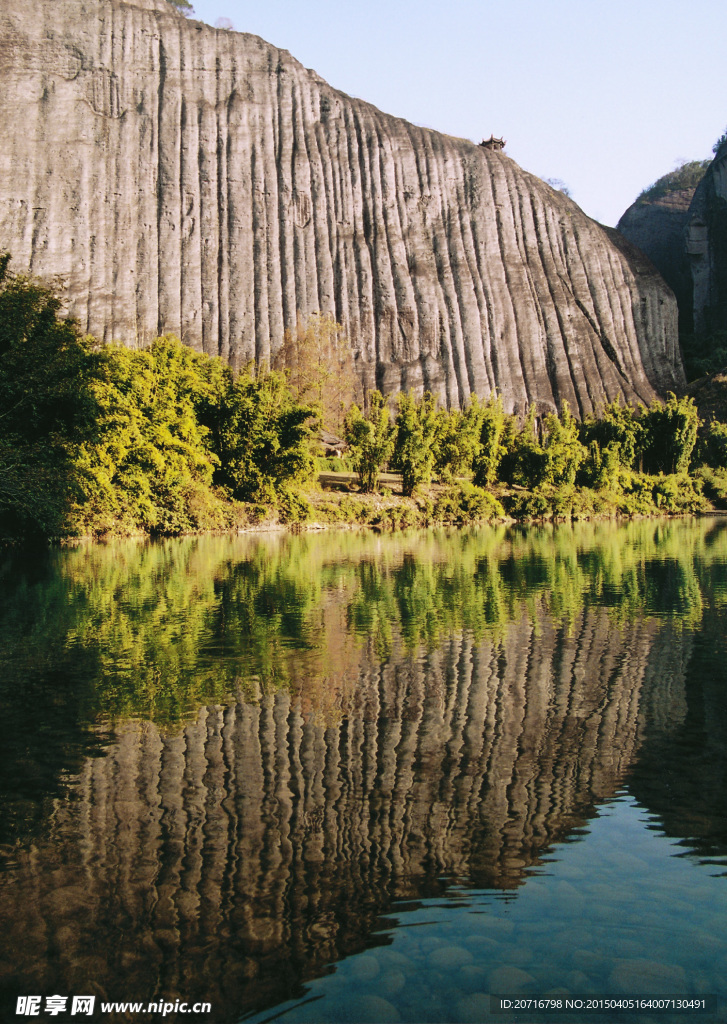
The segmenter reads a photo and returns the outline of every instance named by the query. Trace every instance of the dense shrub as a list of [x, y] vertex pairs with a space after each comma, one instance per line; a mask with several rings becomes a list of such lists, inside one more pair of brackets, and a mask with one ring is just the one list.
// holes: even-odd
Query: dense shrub
[[397, 504], [379, 510], [371, 519], [371, 524], [381, 529], [389, 529], [396, 530], [421, 525], [420, 517], [417, 509], [409, 505]]
[[701, 435], [698, 440], [697, 452], [695, 461], [716, 469], [727, 469], [727, 424], [712, 419], [701, 431]]
[[633, 468], [642, 446], [643, 425], [638, 411], [628, 406], [624, 407], [618, 399], [605, 406], [598, 417], [588, 416], [580, 423], [579, 436], [582, 443], [590, 452], [592, 444], [596, 442], [602, 459], [604, 452], [608, 449], [617, 454], [619, 463], [622, 467], [629, 469]]
[[587, 488], [568, 484], [557, 487], [550, 484], [545, 484], [530, 491], [519, 491], [509, 495], [504, 500], [506, 509], [511, 516], [518, 519], [547, 519], [578, 520], [606, 514], [613, 514], [616, 508], [611, 498]]
[[282, 488], [278, 495], [279, 518], [282, 523], [302, 523], [313, 519], [313, 508], [306, 496], [299, 491], [288, 488]]
[[477, 522], [488, 522], [498, 518], [505, 518], [505, 511], [502, 505], [492, 494], [477, 486], [467, 483], [463, 483], [449, 488], [443, 493], [439, 495], [430, 514], [430, 518], [436, 522], [459, 525]]
[[119, 346], [108, 346], [95, 355], [91, 390], [96, 404], [94, 429], [79, 445], [76, 464], [83, 489], [71, 512], [70, 525], [76, 532], [141, 531], [152, 533], [172, 534], [199, 529], [221, 528], [225, 521], [221, 499], [211, 489], [213, 475], [219, 462], [208, 446], [209, 430], [199, 422], [198, 406], [210, 400], [209, 392], [217, 366], [171, 337], [157, 339], [148, 350], [132, 350]]
[[[396, 424], [391, 424], [385, 398], [374, 391], [366, 415], [354, 404], [345, 418], [345, 434], [351, 448], [345, 460], [314, 458], [317, 406], [300, 401], [311, 390], [302, 375], [294, 387], [287, 373], [249, 367], [236, 375], [224, 362], [194, 352], [172, 337], [159, 338], [143, 350], [99, 345], [81, 335], [74, 321], [62, 317], [58, 300], [40, 284], [8, 273], [9, 257], [0, 257], [0, 527], [4, 535], [141, 532], [165, 535], [226, 528], [275, 516], [285, 523], [305, 522], [315, 516], [325, 521], [374, 522], [383, 529], [430, 521], [464, 524], [503, 516], [503, 505], [485, 489], [500, 480], [516, 487], [503, 501], [515, 518], [577, 518], [618, 512], [624, 515], [677, 514], [705, 509], [709, 500], [725, 505], [727, 489], [727, 425], [715, 422], [702, 429], [693, 399], [675, 397], [635, 410], [614, 402], [579, 425], [566, 406], [538, 422], [534, 405], [521, 427], [494, 395], [485, 403], [473, 396], [464, 410], [439, 411], [434, 396], [399, 395]], [[436, 471], [447, 481], [472, 473], [473, 479], [413, 503], [378, 507], [348, 497], [313, 507], [301, 489], [316, 471], [356, 469], [362, 492], [376, 489], [380, 470], [392, 458], [401, 472], [403, 494], [410, 495]], [[694, 476], [687, 475], [692, 460], [703, 465]]]
[[620, 491], [622, 449], [619, 443], [614, 441], [607, 444], [602, 449], [598, 441], [592, 440], [589, 446], [582, 464], [578, 472], [577, 481], [580, 485], [600, 491]]
[[656, 476], [643, 473], [623, 473], [622, 478], [622, 494], [618, 500], [619, 511], [626, 515], [652, 515], [658, 513], [682, 514], [707, 510], [709, 506], [703, 495], [700, 483], [686, 474], [660, 474]]
[[0, 526], [5, 535], [121, 532], [173, 533], [224, 528], [242, 519], [233, 499], [276, 501], [276, 492], [308, 478], [314, 469], [311, 441], [312, 408], [295, 403], [284, 374], [246, 371], [236, 376], [222, 361], [198, 354], [172, 337], [156, 339], [148, 349], [100, 346], [81, 336], [74, 322], [60, 316], [60, 302], [42, 285], [8, 273], [8, 256], [0, 257], [0, 407]]
[[547, 457], [537, 434], [536, 417], [536, 407], [532, 405], [521, 429], [512, 431], [507, 440], [506, 449], [501, 460], [500, 477], [509, 484], [525, 487], [537, 486], [545, 480]]
[[75, 464], [78, 441], [93, 434], [96, 404], [91, 389], [92, 370], [89, 341], [82, 337], [75, 323], [60, 316], [60, 302], [48, 289], [33, 281], [9, 273], [10, 256], [0, 254], [0, 529], [3, 534], [59, 534], [65, 531], [69, 508], [79, 495], [79, 475]]
[[641, 406], [640, 424], [642, 428], [640, 447], [643, 469], [649, 473], [682, 474], [688, 471], [692, 454], [696, 443], [699, 424], [698, 412], [692, 398], [677, 399], [674, 394], [670, 394], [666, 403], [654, 401], [648, 410]]
[[727, 468], [714, 468], [704, 464], [694, 474], [696, 479], [701, 486], [705, 496], [715, 508], [722, 510], [727, 509]]
[[680, 342], [684, 359], [687, 381], [693, 381], [706, 375], [720, 371], [727, 367], [727, 330], [716, 328], [706, 333], [697, 335], [685, 332], [680, 334]]
[[350, 473], [354, 471], [352, 464], [346, 457], [325, 457], [317, 456], [315, 462], [315, 467], [318, 473], [328, 473], [333, 472]]

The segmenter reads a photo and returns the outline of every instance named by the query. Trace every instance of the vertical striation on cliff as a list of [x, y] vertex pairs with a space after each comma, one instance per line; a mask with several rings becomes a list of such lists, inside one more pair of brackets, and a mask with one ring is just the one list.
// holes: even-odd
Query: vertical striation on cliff
[[16, 269], [59, 280], [82, 327], [102, 339], [136, 344], [165, 331], [176, 332], [190, 345], [238, 364], [272, 357], [298, 313], [329, 312], [345, 325], [365, 387], [431, 389], [450, 404], [499, 388], [507, 408], [521, 410], [532, 401], [551, 409], [565, 400], [581, 415], [616, 397], [647, 400], [683, 383], [674, 297], [651, 265], [563, 196], [498, 152], [412, 125], [338, 92], [287, 54], [258, 38], [187, 21], [163, 0], [5, 0], [0, 17], [0, 244], [14, 253]]

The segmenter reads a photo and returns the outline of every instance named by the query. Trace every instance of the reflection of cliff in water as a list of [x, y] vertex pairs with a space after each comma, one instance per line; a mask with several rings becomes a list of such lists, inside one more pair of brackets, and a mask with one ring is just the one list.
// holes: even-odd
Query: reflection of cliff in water
[[681, 697], [682, 711], [677, 728], [668, 733], [653, 727], [648, 718], [643, 746], [629, 782], [629, 791], [655, 815], [666, 834], [677, 839], [684, 848], [700, 857], [721, 860], [721, 873], [727, 866], [727, 779], [727, 662], [724, 639], [727, 634], [727, 623], [724, 609], [710, 609], [705, 615], [699, 632], [695, 636], [685, 674]]
[[546, 846], [582, 823], [621, 783], [641, 744], [642, 706], [656, 704], [662, 687], [674, 687], [679, 721], [680, 663], [658, 624], [637, 621], [617, 630], [605, 611], [583, 611], [570, 626], [556, 626], [544, 615], [511, 623], [500, 641], [473, 643], [460, 633], [438, 650], [410, 659], [395, 653], [382, 668], [368, 648], [361, 651], [357, 685], [342, 690], [342, 715], [324, 713], [284, 693], [226, 707], [202, 708], [193, 724], [168, 736], [149, 723], [127, 723], [103, 758], [88, 759], [73, 789], [73, 799], [55, 802], [47, 837], [30, 848], [19, 844], [0, 880], [0, 924], [4, 975], [22, 979], [22, 991], [96, 991], [117, 999], [194, 996], [211, 1000], [218, 1019], [301, 992], [300, 984], [343, 956], [364, 947], [392, 897], [430, 895], [443, 887], [442, 878], [467, 878], [479, 886], [515, 888]]

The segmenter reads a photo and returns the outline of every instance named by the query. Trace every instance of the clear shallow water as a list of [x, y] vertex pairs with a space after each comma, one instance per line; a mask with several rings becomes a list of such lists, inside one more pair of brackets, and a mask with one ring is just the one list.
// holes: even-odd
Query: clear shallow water
[[720, 1019], [719, 1007], [727, 993], [723, 972], [727, 889], [714, 886], [711, 864], [698, 867], [680, 857], [680, 847], [663, 835], [654, 818], [625, 793], [604, 805], [576, 840], [553, 848], [540, 867], [527, 871], [527, 882], [517, 891], [476, 890], [463, 885], [448, 886], [440, 897], [394, 904], [372, 939], [379, 944], [338, 964], [332, 973], [309, 984], [304, 999], [286, 1003], [275, 1011], [245, 1016], [245, 1021], [283, 1020], [301, 1022], [364, 1020], [422, 1022], [499, 1020], [522, 1021], [556, 1021], [580, 1019], [579, 1013], [529, 1011], [492, 1014], [490, 993], [561, 998], [612, 996], [616, 1000], [635, 994], [657, 996], [711, 996], [708, 1012], [672, 1014], [587, 1013], [587, 1020]]
[[[12, 1017], [17, 994], [97, 994], [98, 1000], [209, 999], [213, 1021], [490, 1020], [490, 994], [718, 996], [705, 1019], [726, 1020], [727, 791], [725, 787], [727, 523], [706, 521], [378, 536], [353, 534], [266, 538], [208, 538], [153, 545], [131, 543], [6, 558], [0, 567], [0, 686], [4, 735], [0, 760], [0, 986]], [[686, 1019], [645, 1012], [630, 1018], [608, 1014], [593, 1019]], [[532, 1012], [493, 1020], [541, 1020]]]

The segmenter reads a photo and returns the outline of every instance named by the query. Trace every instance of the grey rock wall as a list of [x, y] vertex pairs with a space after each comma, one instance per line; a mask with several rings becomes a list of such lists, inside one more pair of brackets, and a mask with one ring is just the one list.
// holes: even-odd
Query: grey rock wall
[[697, 188], [690, 206], [687, 234], [687, 251], [690, 264], [693, 291], [694, 329], [698, 335], [710, 334], [714, 331], [727, 329], [727, 143], [719, 149], [703, 180]]
[[3, 0], [0, 24], [0, 245], [14, 254], [14, 267], [58, 282], [82, 328], [102, 339], [138, 344], [164, 331], [176, 332], [190, 345], [238, 364], [272, 357], [298, 313], [329, 312], [345, 325], [365, 387], [431, 389], [452, 404], [499, 387], [508, 409], [522, 409], [533, 400], [544, 410], [567, 400], [581, 415], [616, 397], [647, 400], [683, 383], [674, 298], [652, 266], [615, 234], [588, 219], [574, 203], [499, 153], [413, 125], [336, 91], [286, 53], [254, 36], [213, 29], [185, 19], [163, 0]]
[[678, 304], [681, 330], [689, 331], [692, 327], [692, 283], [689, 263], [685, 246], [690, 204], [695, 192], [694, 187], [670, 192], [657, 198], [638, 200], [629, 207], [619, 221], [617, 228], [626, 238], [644, 252], [654, 264], [674, 293]]

